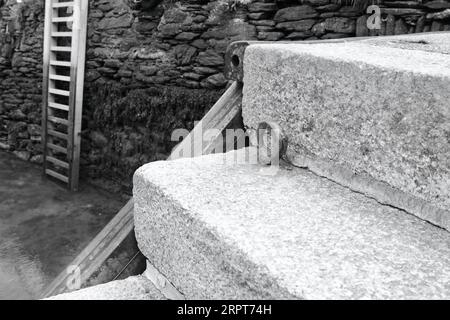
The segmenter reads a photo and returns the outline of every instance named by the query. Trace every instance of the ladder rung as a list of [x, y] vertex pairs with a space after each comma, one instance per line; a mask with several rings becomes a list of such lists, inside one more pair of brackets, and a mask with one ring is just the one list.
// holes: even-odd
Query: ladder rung
[[74, 6], [74, 2], [55, 2], [57, 3], [53, 3], [52, 6], [53, 8], [57, 8], [68, 7]]
[[62, 61], [54, 60], [50, 60], [50, 65], [57, 66], [62, 66], [69, 67], [71, 66], [71, 62], [69, 61]]
[[68, 139], [68, 135], [64, 133], [59, 132], [54, 130], [47, 130], [47, 133], [52, 136], [62, 139], [66, 140]]
[[54, 164], [63, 168], [67, 169], [69, 168], [69, 164], [66, 162], [60, 160], [56, 158], [50, 156], [46, 156], [46, 160], [53, 163]]
[[49, 88], [49, 93], [59, 95], [66, 96], [70, 96], [70, 92], [69, 91], [52, 88]]
[[62, 181], [66, 183], [68, 183], [68, 177], [67, 177], [52, 170], [48, 169], [45, 170], [46, 174], [47, 174]]
[[53, 37], [72, 37], [72, 32], [52, 32], [51, 35]]
[[52, 122], [62, 124], [67, 126], [69, 123], [69, 121], [68, 120], [53, 116], [48, 116], [48, 120]]
[[47, 143], [47, 147], [48, 147], [56, 151], [67, 154], [67, 149], [63, 147], [50, 143]]
[[61, 110], [65, 111], [69, 111], [69, 106], [57, 103], [51, 102], [50, 103], [49, 101], [48, 106], [52, 108]]
[[73, 51], [71, 47], [63, 46], [52, 46], [51, 49], [51, 51], [69, 52]]
[[66, 22], [70, 22], [74, 20], [73, 17], [74, 16], [68, 16], [66, 17], [53, 17], [52, 20], [53, 23]]
[[68, 137], [66, 133], [58, 132], [60, 131], [51, 130], [47, 130], [47, 133], [52, 136], [65, 140], [67, 140], [67, 136]]
[[63, 81], [69, 82], [71, 81], [70, 76], [65, 76], [54, 74], [49, 74], [49, 78], [52, 80]]

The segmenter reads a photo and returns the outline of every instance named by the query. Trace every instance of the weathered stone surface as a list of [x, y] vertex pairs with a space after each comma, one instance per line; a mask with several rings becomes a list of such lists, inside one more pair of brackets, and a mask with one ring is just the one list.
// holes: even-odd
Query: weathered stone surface
[[415, 33], [419, 33], [424, 31], [423, 30], [425, 22], [425, 17], [423, 16], [421, 16], [418, 20], [416, 24], [415, 31]]
[[[410, 212], [450, 230], [450, 168], [447, 160], [450, 155], [450, 145], [448, 139], [450, 112], [448, 105], [450, 98], [450, 66], [448, 57], [449, 45], [449, 34], [399, 37], [395, 40], [366, 40], [356, 43], [304, 45], [254, 45], [247, 47], [244, 65], [244, 90], [243, 111], [244, 123], [253, 129], [261, 120], [278, 122], [287, 132], [291, 146], [296, 152], [349, 168], [354, 173], [368, 175], [418, 200], [413, 203], [402, 203], [403, 196], [399, 196], [395, 205], [402, 206]], [[302, 129], [307, 123], [312, 123], [309, 130]], [[421, 208], [425, 204], [432, 209]], [[283, 119], [291, 119], [288, 123]]]
[[305, 1], [298, 1], [301, 2], [305, 2], [310, 4], [314, 6], [321, 6], [328, 5], [330, 2], [330, 0], [309, 0]]
[[122, 64], [118, 59], [108, 59], [104, 61], [104, 66], [110, 68], [120, 68]]
[[320, 23], [316, 24], [312, 27], [311, 31], [317, 36], [321, 36], [326, 33], [325, 21]]
[[258, 33], [258, 39], [261, 40], [272, 41], [276, 41], [284, 37], [284, 33], [280, 32], [267, 32], [263, 31]]
[[309, 30], [313, 26], [316, 21], [317, 20], [311, 19], [305, 19], [307, 20], [292, 21], [282, 22], [277, 24], [275, 28], [288, 31], [304, 31]]
[[325, 40], [328, 39], [337, 39], [344, 38], [348, 37], [348, 34], [344, 33], [327, 33], [320, 38]]
[[208, 67], [195, 67], [193, 68], [194, 72], [201, 74], [210, 74], [217, 73], [217, 69], [212, 68]]
[[354, 33], [356, 30], [356, 24], [355, 20], [349, 18], [339, 17], [332, 17], [334, 18], [329, 18], [325, 20], [325, 29], [329, 31], [332, 31], [338, 33]]
[[259, 20], [257, 21], [252, 21], [251, 23], [257, 26], [275, 26], [276, 23], [272, 20]]
[[107, 138], [100, 132], [98, 131], [92, 131], [89, 136], [92, 142], [99, 147], [103, 147], [107, 146], [108, 142]]
[[249, 13], [248, 16], [249, 19], [254, 20], [266, 19], [270, 18], [273, 14], [270, 12], [255, 12], [253, 13]]
[[248, 5], [248, 10], [251, 12], [272, 12], [277, 10], [277, 5], [274, 3], [267, 3], [259, 2], [255, 2]]
[[28, 117], [19, 109], [14, 109], [16, 110], [12, 110], [9, 114], [9, 116], [11, 119], [20, 121], [25, 119]]
[[387, 6], [387, 7], [402, 8], [421, 8], [425, 5], [421, 3], [423, 2], [421, 1], [410, 1], [401, 0], [397, 1], [383, 1], [383, 4]]
[[449, 233], [402, 211], [380, 204], [373, 200], [302, 169], [280, 169], [267, 176], [267, 167], [230, 160], [244, 158], [245, 149], [225, 155], [218, 154], [191, 159], [154, 162], [141, 167], [134, 175], [135, 230], [140, 249], [158, 270], [168, 278], [187, 299], [364, 299], [448, 299], [450, 295], [450, 262]]
[[164, 37], [168, 38], [176, 36], [177, 34], [181, 32], [181, 29], [179, 24], [175, 24], [174, 23], [170, 24], [167, 24], [163, 25], [158, 28], [161, 33], [162, 37]]
[[204, 77], [203, 76], [199, 74], [192, 72], [187, 73], [183, 74], [183, 77], [189, 79], [195, 80], [197, 81]]
[[292, 21], [306, 19], [314, 18], [318, 16], [318, 14], [316, 10], [312, 7], [307, 5], [301, 5], [303, 6], [290, 7], [282, 9], [281, 9], [275, 14], [274, 19], [275, 21], [279, 22], [288, 21]]
[[196, 55], [197, 51], [194, 47], [187, 45], [179, 45], [174, 48], [174, 54], [176, 59], [180, 65], [187, 65], [191, 63], [194, 59]]
[[210, 50], [206, 50], [208, 51], [202, 52], [200, 53], [197, 58], [198, 63], [204, 66], [218, 66], [223, 65], [224, 61], [224, 60], [223, 56], [214, 51]]
[[353, 6], [344, 6], [340, 8], [338, 13], [337, 14], [338, 16], [345, 17], [356, 17], [362, 14], [361, 10], [360, 10]]
[[335, 3], [331, 3], [326, 5], [315, 7], [315, 9], [321, 12], [326, 12], [337, 11], [339, 10], [341, 6], [340, 5]]
[[433, 21], [431, 27], [431, 31], [441, 31], [443, 30], [443, 26], [440, 22], [436, 21]]
[[381, 8], [381, 13], [386, 14], [390, 14], [395, 16], [414, 15], [422, 15], [426, 13], [424, 11], [419, 9], [405, 8]]
[[41, 134], [42, 130], [41, 126], [36, 124], [30, 124], [27, 126], [28, 132], [31, 136], [37, 136]]
[[14, 156], [15, 155], [22, 160], [27, 161], [29, 160], [31, 155], [29, 151], [13, 151]]
[[450, 18], [450, 9], [446, 9], [446, 10], [440, 12], [432, 13], [427, 14], [427, 19], [436, 19], [440, 20]]
[[264, 32], [269, 32], [274, 31], [274, 28], [270, 26], [256, 26], [256, 31], [261, 32], [261, 31]]
[[394, 35], [395, 29], [395, 18], [393, 15], [389, 14], [386, 18], [386, 25], [385, 34], [388, 35]]
[[208, 77], [205, 81], [205, 82], [207, 85], [207, 87], [224, 87], [227, 82], [227, 80], [226, 79], [222, 73], [219, 73]]
[[363, 37], [368, 36], [369, 32], [369, 30], [367, 27], [367, 16], [360, 16], [356, 21], [356, 36], [359, 37]]
[[310, 31], [306, 31], [302, 32], [293, 32], [287, 35], [286, 38], [286, 39], [293, 40], [302, 40], [312, 36], [314, 34]]
[[394, 33], [395, 35], [399, 35], [408, 33], [408, 29], [405, 23], [402, 19], [397, 19], [395, 23]]
[[445, 0], [436, 0], [434, 1], [429, 1], [423, 4], [425, 6], [432, 9], [445, 9], [450, 8], [450, 2]]
[[131, 26], [133, 19], [133, 17], [129, 14], [125, 14], [118, 17], [112, 17], [101, 19], [98, 25], [98, 29], [104, 29], [123, 28], [127, 28]]
[[123, 280], [118, 280], [86, 288], [80, 290], [51, 297], [45, 300], [164, 300], [166, 299], [150, 280], [142, 276], [133, 276]]
[[182, 8], [177, 6], [174, 6], [170, 8], [171, 9], [165, 11], [163, 17], [162, 16], [162, 21], [164, 24], [168, 24], [173, 23], [178, 24], [188, 22], [190, 22], [190, 17], [188, 13], [182, 10]]
[[182, 32], [175, 37], [176, 40], [187, 41], [193, 40], [194, 38], [198, 37], [198, 35], [197, 33], [189, 32]]

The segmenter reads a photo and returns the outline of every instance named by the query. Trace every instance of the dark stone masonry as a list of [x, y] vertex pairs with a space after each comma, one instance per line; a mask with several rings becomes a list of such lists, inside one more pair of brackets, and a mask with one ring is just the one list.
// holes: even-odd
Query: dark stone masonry
[[[166, 157], [176, 142], [170, 143], [170, 133], [177, 128], [191, 129], [222, 93], [227, 83], [223, 75], [224, 55], [227, 45], [232, 41], [245, 39], [269, 41], [330, 39], [357, 36], [374, 36], [450, 30], [450, 0], [374, 1], [381, 8], [381, 24], [379, 30], [367, 29], [367, 20], [371, 18], [366, 9], [373, 1], [354, 1], [312, 0], [287, 1], [203, 0], [163, 1], [155, 7], [158, 1], [108, 0], [91, 0], [89, 8], [82, 146], [82, 175], [93, 180], [106, 177], [120, 181], [128, 188], [133, 171], [144, 163]], [[0, 149], [12, 152], [21, 159], [39, 163], [41, 159], [41, 114], [43, 18], [44, 0], [25, 0], [19, 4], [14, 0], [5, 0], [0, 8]]]

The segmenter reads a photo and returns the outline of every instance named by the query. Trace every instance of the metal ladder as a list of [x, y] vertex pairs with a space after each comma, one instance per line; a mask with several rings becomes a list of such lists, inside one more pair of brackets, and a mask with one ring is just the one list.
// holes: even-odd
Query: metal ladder
[[78, 189], [80, 153], [80, 139], [84, 75], [88, 4], [88, 0], [45, 0], [44, 44], [43, 51], [43, 99], [42, 122], [43, 164], [44, 173], [67, 184], [70, 189], [74, 191]]

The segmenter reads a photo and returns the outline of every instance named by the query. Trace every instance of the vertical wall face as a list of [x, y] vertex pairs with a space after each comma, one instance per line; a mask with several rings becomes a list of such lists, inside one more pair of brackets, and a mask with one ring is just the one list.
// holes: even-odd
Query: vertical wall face
[[25, 160], [39, 161], [41, 152], [40, 138], [41, 128], [40, 101], [41, 103], [43, 20], [43, 1], [29, 1], [25, 4], [18, 4], [13, 1], [5, 1], [4, 6], [0, 8], [0, 149], [15, 151], [16, 155]]
[[[367, 30], [367, 15], [362, 16], [364, 11], [329, 0], [281, 1], [213, 0], [162, 1], [158, 6], [153, 7], [158, 1], [143, 1], [139, 6], [132, 0], [91, 0], [89, 15], [82, 151], [82, 167], [91, 178], [109, 172], [121, 179], [130, 177], [135, 168], [143, 163], [167, 156], [173, 144], [169, 143], [171, 131], [176, 128], [191, 128], [194, 120], [199, 120], [220, 94], [226, 83], [223, 73], [224, 53], [228, 43], [237, 40], [302, 40], [338, 38], [359, 35], [395, 34], [427, 31], [448, 30], [450, 26], [449, 14], [450, 2], [445, 0], [425, 1], [423, 5], [416, 1], [385, 3], [382, 9], [382, 22], [380, 31]], [[20, 5], [14, 0], [3, 1], [0, 17], [0, 149], [12, 151], [25, 160], [40, 162], [40, 115], [42, 64], [43, 0], [25, 0]]]

